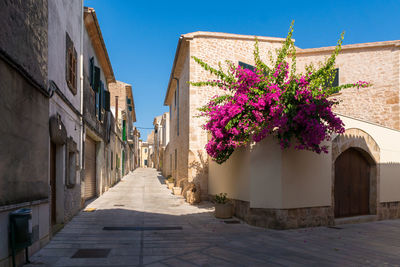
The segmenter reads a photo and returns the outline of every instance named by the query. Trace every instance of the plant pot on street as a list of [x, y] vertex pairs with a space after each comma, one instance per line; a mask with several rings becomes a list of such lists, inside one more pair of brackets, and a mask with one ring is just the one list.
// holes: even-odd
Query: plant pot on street
[[230, 203], [226, 203], [222, 204], [220, 203], [215, 203], [215, 217], [221, 219], [227, 219], [232, 217], [232, 204]]
[[182, 188], [180, 187], [173, 187], [173, 194], [176, 195], [181, 195], [182, 191]]

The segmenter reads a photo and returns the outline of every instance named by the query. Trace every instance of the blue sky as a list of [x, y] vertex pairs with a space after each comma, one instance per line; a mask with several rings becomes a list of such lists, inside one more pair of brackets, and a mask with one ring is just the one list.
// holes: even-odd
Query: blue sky
[[[393, 40], [400, 40], [400, 0], [387, 1], [383, 0], [345, 1], [223, 1], [150, 1], [118, 0], [85, 0], [85, 5], [95, 9], [113, 68], [117, 80], [132, 84], [137, 117], [136, 127], [152, 127], [153, 118], [168, 110], [163, 104], [167, 85], [179, 36], [185, 33], [197, 31], [211, 31], [277, 37], [286, 37], [290, 22], [295, 19], [294, 37], [299, 48], [307, 48], [335, 45], [342, 31], [346, 31], [344, 44]], [[150, 130], [141, 129], [142, 139], [146, 139]]]

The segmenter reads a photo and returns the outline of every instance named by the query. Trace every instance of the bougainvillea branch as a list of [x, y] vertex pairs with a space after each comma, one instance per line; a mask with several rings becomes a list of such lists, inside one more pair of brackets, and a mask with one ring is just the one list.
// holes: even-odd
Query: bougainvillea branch
[[351, 84], [346, 84], [335, 87], [332, 86], [335, 75], [335, 60], [340, 51], [344, 35], [342, 34], [332, 55], [317, 69], [312, 65], [305, 66], [306, 73], [296, 73], [296, 49], [292, 40], [293, 26], [293, 21], [287, 37], [277, 54], [275, 60], [271, 59], [273, 68], [261, 61], [258, 40], [255, 38], [254, 60], [256, 65], [254, 70], [245, 69], [228, 61], [228, 71], [224, 72], [219, 64], [218, 69], [212, 67], [197, 57], [192, 57], [199, 65], [215, 76], [216, 80], [189, 82], [194, 86], [212, 86], [221, 88], [225, 93], [214, 97], [204, 106], [200, 108], [200, 116], [207, 117], [207, 122], [203, 125], [204, 129], [211, 133], [211, 138], [206, 146], [207, 153], [218, 163], [222, 163], [226, 161], [237, 147], [243, 146], [251, 142], [259, 142], [269, 135], [276, 136], [282, 149], [288, 148], [293, 145], [296, 149], [309, 150], [317, 153], [328, 152], [327, 148], [322, 142], [328, 141], [333, 133], [344, 133], [344, 123], [332, 112], [332, 107], [339, 102], [328, 97], [343, 89], [353, 87], [357, 88], [371, 86], [366, 82], [361, 81]]

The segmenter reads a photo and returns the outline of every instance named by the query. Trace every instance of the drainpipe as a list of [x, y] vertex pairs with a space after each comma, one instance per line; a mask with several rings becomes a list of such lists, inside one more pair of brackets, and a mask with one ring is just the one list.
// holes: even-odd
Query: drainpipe
[[[81, 22], [80, 43], [80, 114], [81, 112], [80, 121], [80, 150], [79, 148], [80, 154], [80, 170], [84, 169], [83, 168], [83, 155], [84, 135], [83, 114], [84, 114], [83, 107], [83, 89], [84, 91], [83, 84], [83, 42], [84, 22], [84, 5], [83, 0], [81, 0], [81, 15], [82, 17]], [[80, 181], [81, 179], [83, 177], [80, 177]]]

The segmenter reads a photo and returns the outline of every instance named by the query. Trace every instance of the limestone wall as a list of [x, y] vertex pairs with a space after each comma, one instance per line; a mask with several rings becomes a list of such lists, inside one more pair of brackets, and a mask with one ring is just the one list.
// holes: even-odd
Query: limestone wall
[[[368, 88], [360, 89], [352, 88], [346, 89], [334, 97], [342, 102], [334, 109], [337, 113], [372, 122], [395, 129], [400, 129], [399, 95], [400, 91], [400, 46], [379, 46], [350, 48], [355, 45], [344, 46], [344, 47], [337, 58], [335, 67], [339, 68], [339, 84], [343, 84], [356, 82], [360, 80], [371, 82], [374, 85]], [[311, 49], [306, 49], [299, 52], [297, 56], [297, 67], [299, 71], [304, 71], [305, 64], [313, 63], [317, 65], [316, 63], [323, 61], [331, 55], [331, 50]]]
[[290, 149], [282, 151], [274, 138], [269, 137], [251, 147], [242, 148], [234, 152], [230, 159], [221, 165], [210, 161], [209, 176], [209, 194], [216, 194], [223, 192], [228, 193], [228, 197], [242, 201], [250, 202], [249, 208], [288, 209], [332, 206], [333, 188], [333, 165], [337, 155], [352, 146], [358, 147], [370, 154], [377, 164], [377, 199], [378, 203], [391, 202], [400, 202], [400, 142], [400, 131], [391, 129], [352, 118], [341, 116], [346, 128], [345, 137], [335, 149], [333, 157], [331, 148], [328, 154], [317, 154], [313, 152]]
[[[176, 181], [187, 180], [188, 176], [188, 165], [189, 143], [189, 127], [193, 127], [189, 125], [190, 117], [189, 109], [191, 104], [191, 100], [189, 97], [189, 86], [187, 82], [189, 81], [189, 67], [190, 69], [189, 60], [190, 62], [189, 52], [182, 57], [182, 71], [175, 77], [179, 79], [179, 98], [177, 95], [177, 100], [180, 104], [175, 105], [175, 100], [173, 99], [170, 106], [170, 131], [169, 135], [170, 139], [169, 144], [169, 149], [167, 157], [172, 157], [172, 168], [171, 173], [174, 178], [176, 178]], [[178, 114], [179, 109], [179, 136], [178, 133], [178, 128], [177, 124]], [[174, 91], [175, 91], [177, 84], [175, 80], [174, 85]], [[176, 158], [175, 155], [175, 150], [176, 152]]]
[[[197, 118], [199, 108], [207, 103], [211, 98], [217, 94], [225, 94], [219, 88], [189, 86], [190, 98], [190, 104], [188, 122], [190, 126], [189, 133], [189, 169], [188, 171], [189, 181], [195, 181], [200, 185], [203, 198], [207, 194], [208, 182], [208, 159], [204, 148], [207, 142], [207, 132], [200, 127], [205, 123], [205, 118]], [[225, 61], [229, 60], [238, 66], [239, 61], [249, 64], [254, 65], [254, 55], [253, 55], [255, 40], [253, 36], [241, 36], [228, 34], [210, 33], [212, 35], [197, 35], [193, 33], [195, 37], [190, 41], [190, 56], [196, 56], [214, 67], [218, 68], [219, 61], [226, 71], [227, 65]], [[268, 63], [268, 51], [273, 51], [280, 46], [283, 39], [277, 38], [260, 38], [259, 43], [261, 58]], [[190, 81], [205, 81], [217, 78], [206, 71], [190, 57]]]

